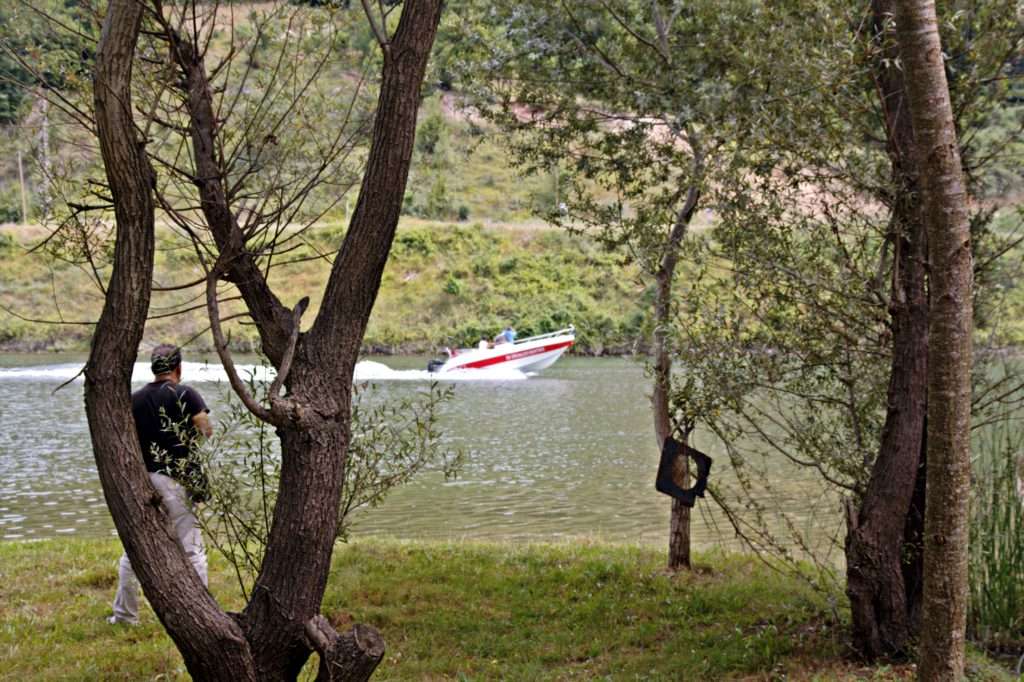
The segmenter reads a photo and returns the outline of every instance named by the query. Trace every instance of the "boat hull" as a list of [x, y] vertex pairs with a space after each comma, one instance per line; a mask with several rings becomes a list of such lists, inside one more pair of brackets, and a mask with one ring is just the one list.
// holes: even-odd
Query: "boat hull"
[[574, 335], [559, 335], [535, 340], [528, 339], [522, 342], [511, 344], [503, 344], [490, 348], [461, 350], [438, 367], [436, 360], [427, 367], [431, 372], [440, 373], [489, 369], [512, 369], [524, 372], [535, 372], [548, 368], [558, 360], [574, 343]]

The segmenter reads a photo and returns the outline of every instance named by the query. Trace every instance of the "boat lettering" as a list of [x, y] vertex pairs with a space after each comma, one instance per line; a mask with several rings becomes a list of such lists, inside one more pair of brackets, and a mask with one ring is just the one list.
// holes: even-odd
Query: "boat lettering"
[[512, 360], [520, 358], [534, 355], [545, 352], [547, 349], [542, 347], [505, 355], [505, 360]]

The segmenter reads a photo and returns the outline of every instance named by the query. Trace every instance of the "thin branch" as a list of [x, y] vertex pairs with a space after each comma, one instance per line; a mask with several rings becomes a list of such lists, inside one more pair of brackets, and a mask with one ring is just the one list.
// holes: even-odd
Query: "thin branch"
[[370, 25], [371, 29], [378, 43], [387, 56], [390, 52], [390, 41], [385, 31], [379, 26], [376, 18], [368, 0], [360, 0]]
[[215, 348], [227, 375], [231, 386], [247, 409], [260, 420], [279, 426], [283, 425], [280, 419], [257, 402], [238, 375], [220, 323], [220, 316], [216, 290], [220, 267], [214, 267], [207, 276], [206, 298], [210, 324], [210, 330], [213, 336]]
[[0, 304], [0, 309], [12, 316], [22, 321], [38, 324], [81, 326], [92, 326], [97, 323], [94, 321], [70, 321], [61, 319], [59, 320], [51, 320], [25, 317], [5, 305]]

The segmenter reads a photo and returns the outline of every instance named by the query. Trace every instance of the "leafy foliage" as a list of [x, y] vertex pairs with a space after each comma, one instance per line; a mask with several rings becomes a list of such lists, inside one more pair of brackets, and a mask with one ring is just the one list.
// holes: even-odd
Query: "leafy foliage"
[[969, 628], [972, 638], [992, 648], [1019, 648], [1024, 636], [1024, 500], [1021, 493], [1024, 482], [1024, 461], [1021, 457], [1024, 434], [1010, 423], [1003, 421], [982, 430], [976, 439], [977, 453], [973, 467], [969, 565], [970, 579]]
[[[624, 249], [649, 275], [656, 272], [671, 247], [665, 237], [679, 213], [686, 189], [696, 189], [709, 214], [678, 252], [690, 265], [676, 286], [666, 338], [673, 352], [673, 420], [682, 425], [697, 425], [727, 446], [738, 483], [715, 491], [739, 531], [756, 547], [787, 555], [793, 540], [812, 556], [805, 531], [786, 522], [786, 512], [759, 461], [779, 457], [820, 480], [825, 496], [857, 496], [863, 490], [877, 451], [885, 413], [891, 334], [888, 306], [894, 261], [889, 222], [891, 207], [903, 198], [893, 178], [873, 67], [882, 56], [870, 33], [869, 8], [841, 3], [646, 3], [623, 1], [552, 7], [540, 2], [472, 4], [457, 14], [465, 45], [457, 74], [484, 115], [501, 127], [524, 172], [538, 174], [556, 166], [569, 185], [565, 211], [548, 211], [546, 217], [573, 230], [589, 230], [609, 247]], [[1003, 115], [1010, 58], [1020, 50], [1022, 29], [1016, 3], [963, 1], [944, 6], [943, 42], [950, 47], [950, 81], [976, 190], [1009, 175], [1003, 167], [991, 175], [985, 162], [1015, 131]], [[984, 285], [989, 277], [1005, 281], [996, 264], [1015, 244], [1017, 229], [990, 230], [990, 211], [981, 209], [974, 223], [975, 251], [991, 269], [978, 269], [985, 306], [998, 311], [1003, 290]], [[766, 532], [765, 516], [778, 515], [796, 536], [782, 543]]]
[[[198, 515], [209, 540], [232, 568], [247, 599], [265, 553], [280, 480], [280, 447], [266, 423], [253, 416], [230, 391], [226, 391], [227, 411], [214, 438], [198, 452], [208, 479], [209, 497]], [[442, 471], [447, 479], [457, 475], [463, 453], [447, 448], [438, 427], [439, 409], [453, 396], [453, 389], [432, 385], [418, 395], [394, 400], [382, 395], [373, 384], [355, 386], [351, 415], [351, 436], [336, 533], [339, 539], [347, 540], [356, 510], [375, 507], [392, 491], [428, 468]], [[266, 364], [247, 377], [252, 395], [265, 396], [269, 383], [261, 380], [266, 374]]]
[[96, 34], [92, 3], [69, 0], [45, 0], [33, 4], [9, 3], [0, 8], [0, 23], [4, 28], [0, 41], [0, 126], [18, 122], [24, 114], [27, 103], [33, 90], [40, 88], [59, 90], [72, 87], [83, 80], [88, 80], [93, 58]]
[[[886, 135], [869, 66], [879, 57], [878, 46], [859, 34], [849, 54], [834, 48], [834, 66], [849, 75], [832, 79], [824, 69], [817, 82], [832, 84], [833, 97], [816, 103], [814, 125], [777, 137], [771, 173], [761, 176], [721, 205], [709, 249], [726, 274], [699, 291], [699, 298], [711, 305], [688, 311], [698, 319], [709, 318], [678, 341], [690, 372], [698, 376], [697, 389], [681, 392], [676, 402], [683, 414], [711, 388], [725, 392], [721, 410], [693, 415], [726, 444], [739, 475], [739, 496], [718, 490], [722, 497], [742, 500], [731, 508], [738, 528], [756, 546], [787, 555], [786, 545], [771, 538], [756, 519], [768, 513], [785, 518], [785, 508], [760, 503], [774, 495], [772, 485], [753, 464], [765, 456], [782, 457], [815, 473], [837, 501], [841, 495], [856, 498], [863, 492], [877, 451], [887, 406], [885, 397], [892, 333], [888, 307], [895, 263], [889, 219], [901, 191], [893, 179], [883, 142]], [[1022, 34], [1013, 3], [959, 3], [949, 9], [943, 40], [958, 56], [949, 66], [960, 71], [950, 80], [968, 153], [977, 152], [978, 132], [1001, 103], [999, 77]], [[1004, 294], [986, 283], [1012, 261], [999, 260], [1015, 242], [1018, 227], [992, 231], [990, 210], [981, 207], [974, 218], [973, 245], [978, 262], [979, 309], [999, 310]], [[990, 379], [982, 356], [976, 376], [981, 395]], [[988, 169], [981, 165], [972, 168], [975, 191], [982, 185]], [[796, 532], [797, 546], [806, 546], [806, 532]], [[744, 509], [755, 509], [754, 521], [744, 521]], [[851, 15], [847, 25], [867, 25]]]

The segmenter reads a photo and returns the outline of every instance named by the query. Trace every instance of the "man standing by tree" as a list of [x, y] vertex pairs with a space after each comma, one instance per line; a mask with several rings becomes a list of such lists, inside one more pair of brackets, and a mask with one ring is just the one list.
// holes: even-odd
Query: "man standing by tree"
[[[203, 583], [207, 585], [207, 560], [198, 521], [191, 508], [192, 502], [202, 501], [205, 496], [205, 477], [193, 453], [194, 446], [200, 438], [212, 435], [209, 410], [198, 391], [181, 383], [181, 350], [173, 344], [161, 344], [154, 349], [151, 356], [151, 368], [155, 380], [132, 394], [132, 412], [147, 472], [157, 492], [177, 539]], [[126, 552], [119, 561], [119, 582], [113, 605], [113, 615], [108, 619], [110, 623], [138, 624], [138, 582]]]

